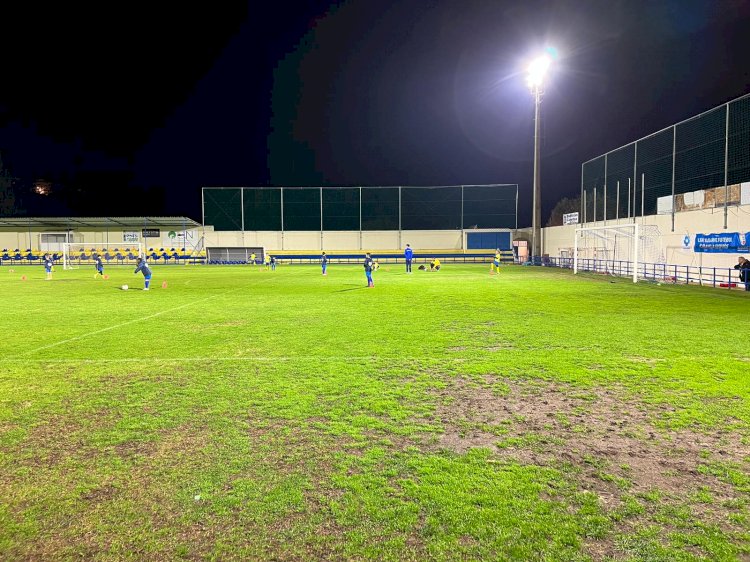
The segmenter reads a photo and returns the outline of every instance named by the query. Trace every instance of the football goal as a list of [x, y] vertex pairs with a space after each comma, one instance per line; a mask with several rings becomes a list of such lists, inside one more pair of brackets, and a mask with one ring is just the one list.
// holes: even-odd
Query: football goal
[[125, 264], [130, 265], [134, 264], [137, 258], [144, 256], [142, 244], [137, 242], [124, 242], [112, 244], [104, 245], [93, 243], [67, 243], [63, 244], [63, 269], [75, 269], [83, 265], [93, 265], [96, 257], [99, 256], [105, 264]]
[[[656, 265], [663, 266], [664, 256], [661, 246], [659, 228], [654, 225], [642, 225], [635, 222], [612, 226], [578, 227], [575, 232], [573, 262], [574, 274], [584, 271], [619, 276], [632, 276], [633, 282], [638, 282], [639, 278], [656, 277]], [[647, 269], [643, 264], [650, 264]]]

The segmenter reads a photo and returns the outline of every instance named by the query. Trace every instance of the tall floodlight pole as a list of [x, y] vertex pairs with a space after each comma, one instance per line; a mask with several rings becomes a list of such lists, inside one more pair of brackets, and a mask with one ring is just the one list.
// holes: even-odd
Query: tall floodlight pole
[[527, 82], [534, 97], [535, 108], [534, 157], [533, 196], [531, 257], [541, 256], [541, 202], [540, 179], [540, 108], [545, 76], [551, 64], [551, 58], [545, 55], [536, 59], [529, 65], [527, 78]]

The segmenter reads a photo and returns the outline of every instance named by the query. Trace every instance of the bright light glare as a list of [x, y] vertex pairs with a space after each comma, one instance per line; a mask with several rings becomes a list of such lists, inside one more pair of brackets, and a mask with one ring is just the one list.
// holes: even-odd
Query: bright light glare
[[551, 64], [551, 58], [547, 55], [543, 55], [532, 61], [528, 68], [527, 82], [530, 88], [534, 89], [542, 86], [545, 76], [547, 73]]

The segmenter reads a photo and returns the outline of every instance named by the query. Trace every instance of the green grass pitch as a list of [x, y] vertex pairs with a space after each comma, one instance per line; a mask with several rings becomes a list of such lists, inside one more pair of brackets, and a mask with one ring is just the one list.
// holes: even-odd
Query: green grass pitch
[[325, 278], [316, 266], [242, 267], [155, 266], [151, 292], [129, 268], [107, 267], [108, 280], [95, 280], [93, 268], [57, 272], [46, 282], [43, 268], [0, 268], [0, 560], [314, 560], [750, 560], [750, 302], [745, 292], [631, 282], [552, 269], [509, 266], [490, 276], [487, 265], [445, 265], [442, 271], [405, 274], [401, 265], [382, 265], [370, 290], [360, 266], [333, 265]]

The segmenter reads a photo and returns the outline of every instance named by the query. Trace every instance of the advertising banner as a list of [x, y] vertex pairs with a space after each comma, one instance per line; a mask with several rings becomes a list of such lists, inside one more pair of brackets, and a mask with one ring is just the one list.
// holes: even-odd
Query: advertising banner
[[696, 234], [695, 239], [694, 252], [718, 253], [745, 253], [750, 252], [750, 248], [747, 243], [750, 239], [750, 232], [744, 233], [731, 233], [709, 234]]

